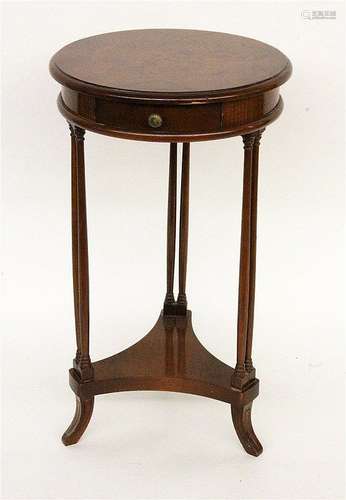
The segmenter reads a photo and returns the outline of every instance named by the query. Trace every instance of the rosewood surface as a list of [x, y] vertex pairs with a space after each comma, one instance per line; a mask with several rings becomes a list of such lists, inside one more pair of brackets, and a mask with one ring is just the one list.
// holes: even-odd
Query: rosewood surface
[[[260, 140], [265, 127], [280, 115], [283, 105], [279, 88], [291, 75], [291, 62], [279, 50], [256, 40], [229, 34], [191, 30], [135, 30], [103, 34], [74, 42], [55, 53], [50, 63], [51, 74], [62, 86], [58, 99], [59, 110], [69, 123], [71, 135], [72, 227], [73, 277], [76, 338], [76, 353], [70, 373], [70, 385], [76, 396], [76, 408], [74, 418], [62, 437], [65, 445], [75, 444], [83, 434], [91, 418], [96, 394], [136, 390], [157, 390], [183, 392], [216, 399], [230, 404], [234, 428], [246, 452], [257, 457], [263, 449], [254, 432], [251, 420], [252, 403], [258, 394], [259, 381], [256, 377], [252, 354], [255, 296], [258, 170]], [[119, 138], [170, 143], [169, 158], [167, 217], [167, 254], [166, 291], [160, 316], [152, 330], [140, 341], [122, 352], [95, 362], [91, 361], [89, 350], [89, 275], [84, 154], [84, 140], [85, 130]], [[186, 283], [188, 248], [190, 169], [190, 142], [216, 139], [242, 135], [244, 151], [243, 194], [241, 230], [237, 339], [237, 357], [234, 369], [218, 360], [201, 345], [192, 328], [191, 313], [187, 308]], [[178, 190], [178, 143], [182, 143], [181, 185]], [[178, 275], [175, 281], [175, 265], [178, 261]]]

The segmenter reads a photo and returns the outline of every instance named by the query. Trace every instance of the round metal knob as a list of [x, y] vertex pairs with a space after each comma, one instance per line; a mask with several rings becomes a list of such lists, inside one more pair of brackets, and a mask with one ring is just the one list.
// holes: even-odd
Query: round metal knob
[[149, 125], [153, 128], [157, 128], [161, 127], [163, 121], [160, 115], [156, 114], [151, 114], [148, 119], [148, 121]]

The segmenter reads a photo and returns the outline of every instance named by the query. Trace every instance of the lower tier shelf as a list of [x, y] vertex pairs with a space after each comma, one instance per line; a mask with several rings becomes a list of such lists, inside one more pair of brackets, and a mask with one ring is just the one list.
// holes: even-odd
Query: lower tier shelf
[[233, 373], [233, 368], [220, 361], [205, 349], [196, 336], [193, 331], [191, 320], [191, 311], [188, 311], [186, 316], [164, 316], [162, 312], [157, 322], [150, 332], [141, 340], [127, 349], [115, 355], [93, 363], [93, 379], [82, 383], [76, 370], [70, 369], [70, 386], [77, 396], [83, 400], [91, 399], [94, 395], [124, 391], [153, 390], [179, 392], [199, 395], [226, 402], [236, 406], [244, 406], [252, 402], [259, 393], [259, 381], [255, 378], [249, 381], [241, 390], [231, 386], [231, 380]]

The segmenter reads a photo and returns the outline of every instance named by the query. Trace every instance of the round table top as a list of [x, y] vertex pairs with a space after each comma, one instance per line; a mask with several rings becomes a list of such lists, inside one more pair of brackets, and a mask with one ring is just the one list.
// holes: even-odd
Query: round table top
[[250, 38], [224, 33], [194, 30], [168, 29], [150, 29], [114, 32], [98, 35], [76, 41], [64, 47], [53, 56], [50, 63], [50, 70], [53, 77], [63, 85], [74, 90], [88, 93], [117, 96], [148, 98], [168, 98], [177, 99], [187, 97], [213, 98], [246, 94], [278, 87], [288, 79], [291, 73], [291, 63], [284, 54], [272, 46]]

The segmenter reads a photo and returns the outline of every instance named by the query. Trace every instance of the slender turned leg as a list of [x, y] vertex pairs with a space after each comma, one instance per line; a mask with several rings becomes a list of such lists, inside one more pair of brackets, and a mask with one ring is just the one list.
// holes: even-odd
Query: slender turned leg
[[164, 304], [164, 314], [174, 314], [174, 309], [175, 301], [173, 289], [174, 285], [175, 250], [176, 244], [176, 208], [177, 186], [177, 144], [173, 142], [170, 146], [169, 179], [168, 196], [167, 232], [167, 289]]
[[243, 197], [242, 206], [241, 242], [240, 255], [239, 283], [238, 302], [237, 346], [237, 361], [232, 382], [233, 386], [240, 388], [247, 382], [245, 364], [248, 322], [250, 298], [250, 269], [251, 237], [251, 197], [253, 147], [255, 138], [255, 134], [243, 135], [244, 151]]
[[238, 437], [246, 452], [252, 455], [257, 457], [262, 453], [263, 449], [261, 444], [255, 434], [252, 425], [251, 419], [251, 415], [252, 403], [246, 405], [241, 407], [231, 407], [233, 423]]
[[188, 233], [189, 211], [189, 184], [190, 162], [190, 143], [184, 143], [183, 146], [182, 169], [181, 184], [180, 218], [179, 245], [179, 292], [177, 302], [177, 313], [182, 315], [186, 314], [187, 305], [186, 290], [187, 253], [188, 249]]
[[252, 373], [254, 378], [255, 374], [252, 359], [252, 348], [253, 334], [254, 316], [255, 294], [256, 259], [257, 218], [257, 203], [258, 181], [258, 171], [259, 147], [262, 134], [264, 130], [260, 130], [256, 133], [253, 150], [252, 165], [251, 199], [251, 207], [250, 254], [249, 303], [246, 350], [245, 363], [245, 368], [248, 373]]
[[[91, 380], [93, 375], [89, 352], [89, 288], [88, 265], [87, 227], [86, 206], [84, 151], [84, 130], [74, 125], [70, 125], [71, 137], [71, 171], [72, 189], [71, 193], [72, 209], [72, 238], [73, 272], [74, 302], [77, 349], [73, 365], [82, 381]], [[84, 432], [92, 415], [94, 398], [83, 401], [76, 397], [76, 412], [71, 424], [63, 436], [63, 442], [67, 445], [76, 443]]]
[[88, 380], [92, 378], [92, 368], [89, 353], [89, 286], [88, 263], [87, 223], [86, 206], [85, 176], [84, 157], [84, 137], [85, 131], [75, 126], [70, 126], [71, 134], [71, 177], [72, 233], [73, 275], [74, 299], [75, 321], [77, 348], [76, 356], [74, 360], [74, 367], [79, 373], [80, 377], [84, 380]]
[[[232, 386], [242, 389], [247, 382], [255, 377], [255, 371], [253, 367], [251, 355], [253, 332], [255, 289], [256, 247], [257, 201], [259, 144], [263, 129], [255, 133], [243, 136], [244, 148], [244, 164], [243, 195], [241, 241], [239, 283], [238, 314], [237, 341], [237, 362], [232, 381]], [[250, 454], [256, 456], [260, 455], [263, 449], [254, 432], [251, 421], [252, 402], [244, 406], [231, 408], [233, 421], [236, 432], [245, 450]]]

